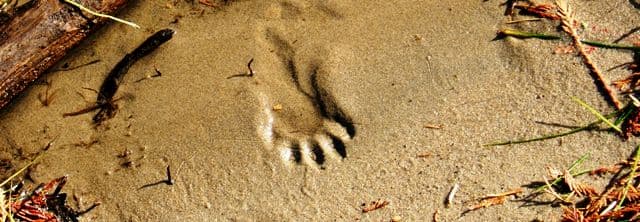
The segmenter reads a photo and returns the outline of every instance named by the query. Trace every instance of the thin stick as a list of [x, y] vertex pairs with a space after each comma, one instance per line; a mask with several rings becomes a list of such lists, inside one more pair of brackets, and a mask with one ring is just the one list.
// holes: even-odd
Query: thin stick
[[584, 65], [589, 69], [590, 73], [595, 80], [597, 85], [603, 90], [605, 94], [605, 98], [618, 110], [620, 110], [622, 106], [615, 93], [609, 86], [608, 81], [604, 78], [599, 69], [593, 62], [589, 56], [585, 51], [581, 41], [581, 39], [577, 32], [573, 26], [575, 21], [571, 13], [572, 13], [569, 6], [567, 2], [569, 0], [559, 0], [555, 2], [558, 7], [558, 15], [561, 17], [563, 30], [571, 36], [573, 43], [579, 54], [582, 57]]
[[255, 73], [254, 72], [251, 66], [254, 60], [254, 58], [251, 58], [248, 63], [247, 65], [248, 69], [248, 72], [246, 73], [237, 74], [227, 77], [227, 79], [229, 79], [237, 77], [253, 77]]
[[167, 185], [173, 185], [175, 182], [172, 177], [170, 169], [170, 165], [168, 165], [166, 169], [167, 179], [165, 182]]
[[106, 18], [116, 21], [133, 27], [138, 29], [142, 28], [140, 26], [132, 22], [131, 22], [109, 15], [96, 12], [88, 8], [87, 8], [80, 4], [72, 0], [64, 0], [65, 2], [77, 7], [84, 11], [85, 11], [95, 16]]
[[42, 158], [42, 155], [37, 156], [37, 157], [22, 168], [13, 174], [4, 181], [1, 184], [0, 182], [0, 187], [2, 187], [7, 183], [13, 179], [24, 171], [29, 167]]

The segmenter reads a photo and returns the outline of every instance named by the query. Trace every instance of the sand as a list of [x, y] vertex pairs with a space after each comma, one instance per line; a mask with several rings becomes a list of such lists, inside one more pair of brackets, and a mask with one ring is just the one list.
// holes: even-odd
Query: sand
[[[578, 57], [571, 54], [554, 54], [554, 50], [569, 43], [534, 40], [507, 39], [492, 41], [500, 28], [513, 27], [533, 31], [555, 32], [552, 22], [507, 25], [502, 1], [400, 1], [242, 0], [216, 9], [182, 2], [169, 8], [171, 1], [134, 1], [117, 16], [139, 23], [141, 31], [115, 22], [99, 30], [66, 57], [57, 67], [78, 65], [97, 59], [101, 62], [69, 71], [50, 72], [42, 77], [57, 92], [51, 106], [43, 107], [37, 97], [47, 86], [34, 84], [0, 112], [0, 154], [17, 168], [40, 153], [45, 155], [29, 174], [37, 184], [64, 175], [70, 176], [64, 191], [79, 199], [68, 198], [73, 207], [85, 208], [98, 201], [103, 204], [84, 216], [83, 221], [385, 221], [397, 216], [404, 221], [429, 221], [437, 210], [441, 221], [558, 221], [561, 209], [547, 206], [523, 206], [522, 202], [508, 202], [503, 205], [461, 214], [477, 198], [490, 193], [501, 193], [546, 177], [546, 167], [562, 169], [584, 154], [591, 154], [584, 168], [611, 164], [630, 155], [637, 140], [624, 141], [607, 132], [586, 132], [564, 138], [512, 146], [482, 147], [485, 143], [541, 135], [563, 130], [541, 122], [576, 126], [595, 120], [592, 115], [569, 98], [576, 95], [604, 113], [612, 110], [600, 96]], [[132, 67], [118, 93], [120, 109], [116, 117], [95, 128], [91, 120], [92, 114], [63, 118], [61, 114], [82, 109], [95, 99], [95, 93], [82, 87], [97, 89], [114, 64], [155, 31], [165, 28], [175, 29], [174, 38]], [[587, 24], [586, 38], [611, 41], [638, 26], [640, 13], [628, 0], [596, 1], [572, 0], [577, 18]], [[598, 49], [590, 54], [603, 71], [632, 60], [631, 52]], [[321, 166], [303, 152], [299, 163], [285, 153], [299, 147], [311, 147], [315, 142], [323, 145], [326, 161]], [[385, 208], [366, 213], [361, 212], [361, 205], [378, 199], [390, 201]], [[171, 166], [175, 184], [140, 187], [165, 179], [165, 168]], [[461, 186], [451, 207], [445, 208], [443, 200], [456, 182]], [[254, 77], [226, 78], [247, 72], [247, 62], [253, 58]], [[604, 72], [611, 80], [629, 73], [623, 68]], [[156, 67], [163, 76], [136, 82], [140, 78], [153, 74]], [[349, 136], [349, 123], [353, 123], [355, 135]], [[42, 148], [53, 139], [53, 145], [43, 153]], [[636, 33], [622, 43], [639, 39]], [[342, 123], [336, 115], [351, 120]], [[337, 141], [345, 143], [342, 153]], [[443, 126], [435, 130], [425, 125]]]

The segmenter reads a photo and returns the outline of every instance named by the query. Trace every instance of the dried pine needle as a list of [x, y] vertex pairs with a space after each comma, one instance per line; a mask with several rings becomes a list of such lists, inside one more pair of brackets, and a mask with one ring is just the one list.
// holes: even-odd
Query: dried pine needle
[[467, 207], [466, 212], [468, 212], [497, 205], [499, 205], [504, 204], [507, 200], [507, 198], [511, 196], [515, 196], [523, 192], [523, 188], [518, 188], [505, 192], [497, 194], [492, 194], [484, 195], [486, 196], [479, 198], [480, 202], [476, 204], [469, 207]]
[[135, 28], [139, 29], [142, 28], [138, 25], [132, 22], [127, 21], [113, 16], [96, 12], [78, 3], [73, 0], [64, 0], [65, 2], [75, 6], [81, 9], [82, 10], [87, 12], [95, 16], [106, 18], [128, 25]]
[[383, 208], [388, 205], [390, 204], [390, 202], [386, 200], [380, 200], [380, 199], [375, 201], [368, 203], [370, 204], [362, 204], [362, 213], [366, 213], [379, 209]]
[[485, 195], [482, 199], [494, 198], [497, 197], [506, 196], [517, 195], [524, 192], [525, 191], [521, 188], [514, 188], [516, 189], [509, 190], [509, 191], [496, 194], [491, 194]]

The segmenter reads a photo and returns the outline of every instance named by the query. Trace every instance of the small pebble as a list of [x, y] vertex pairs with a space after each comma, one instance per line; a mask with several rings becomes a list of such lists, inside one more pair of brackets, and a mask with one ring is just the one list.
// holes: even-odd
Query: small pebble
[[401, 216], [395, 215], [397, 216], [393, 216], [391, 219], [392, 222], [398, 222], [402, 220]]
[[275, 111], [279, 111], [283, 109], [283, 108], [282, 104], [277, 104], [273, 106], [273, 110]]

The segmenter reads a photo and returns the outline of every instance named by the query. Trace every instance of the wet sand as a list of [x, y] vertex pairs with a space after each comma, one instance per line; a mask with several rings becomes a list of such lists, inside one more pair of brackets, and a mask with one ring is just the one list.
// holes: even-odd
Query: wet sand
[[[591, 156], [584, 169], [614, 163], [629, 156], [637, 140], [625, 141], [607, 132], [586, 132], [563, 138], [512, 146], [482, 147], [486, 143], [546, 134], [563, 129], [537, 122], [582, 125], [595, 119], [590, 113], [569, 99], [575, 95], [605, 113], [612, 110], [599, 94], [578, 56], [553, 53], [556, 48], [569, 43], [537, 40], [506, 39], [492, 42], [500, 28], [511, 27], [532, 31], [553, 32], [555, 27], [550, 21], [507, 25], [501, 1], [397, 1], [243, 0], [215, 9], [183, 2], [167, 8], [170, 1], [135, 1], [117, 15], [136, 22], [144, 28], [138, 31], [122, 24], [108, 24], [68, 55], [57, 67], [74, 66], [97, 59], [101, 62], [69, 71], [52, 72], [43, 76], [57, 93], [50, 107], [42, 107], [37, 94], [45, 92], [46, 85], [33, 85], [0, 113], [0, 156], [18, 167], [39, 153], [47, 142], [55, 142], [29, 176], [39, 183], [64, 175], [70, 175], [64, 191], [82, 198], [70, 203], [83, 209], [98, 201], [103, 204], [83, 217], [84, 221], [387, 221], [397, 215], [405, 221], [428, 221], [438, 209], [440, 221], [558, 221], [561, 209], [544, 206], [523, 207], [519, 201], [460, 215], [475, 199], [489, 193], [500, 193], [542, 179], [548, 166], [561, 169], [588, 152]], [[112, 67], [149, 35], [166, 27], [176, 31], [174, 38], [132, 67], [118, 93], [120, 110], [114, 118], [95, 128], [91, 114], [64, 118], [61, 114], [82, 109], [95, 99], [95, 93], [82, 87], [97, 89]], [[627, 1], [580, 1], [572, 1], [577, 18], [589, 27], [584, 38], [612, 41], [640, 24], [639, 10]], [[591, 55], [603, 71], [632, 59], [630, 52], [596, 49]], [[380, 199], [390, 201], [388, 207], [362, 214], [361, 204]], [[446, 208], [442, 202], [455, 182], [461, 187], [451, 208]], [[170, 164], [176, 184], [140, 187], [165, 179], [165, 168]], [[247, 62], [253, 58], [254, 77], [226, 78], [247, 71]], [[618, 68], [604, 73], [612, 79], [623, 77], [628, 71]], [[156, 67], [163, 76], [136, 82], [140, 78], [154, 73]], [[622, 43], [639, 39], [636, 33]], [[430, 129], [425, 125], [440, 125], [442, 129]], [[320, 166], [317, 162], [322, 155], [326, 161]]]

